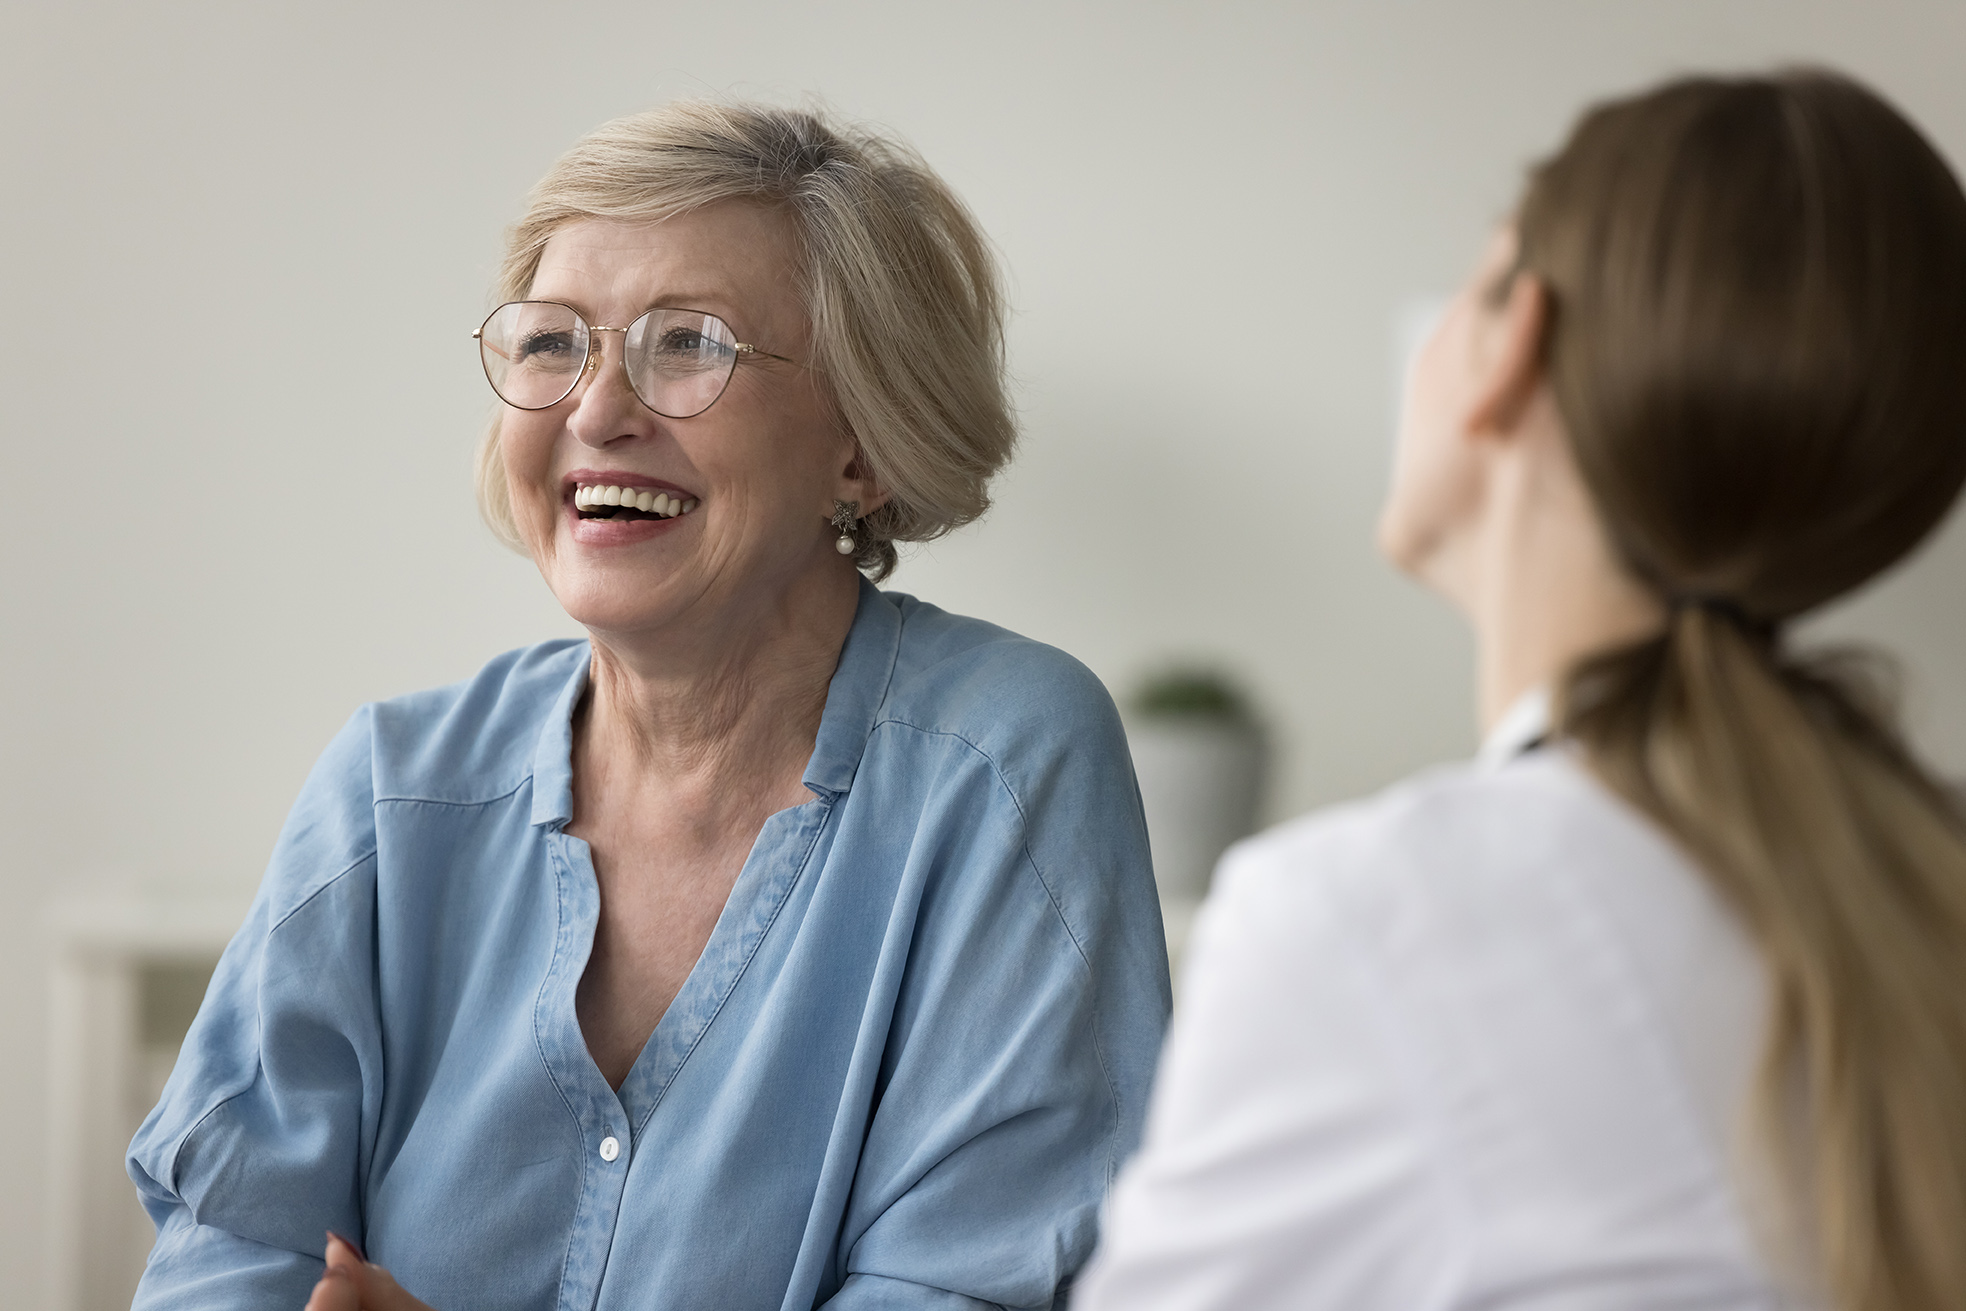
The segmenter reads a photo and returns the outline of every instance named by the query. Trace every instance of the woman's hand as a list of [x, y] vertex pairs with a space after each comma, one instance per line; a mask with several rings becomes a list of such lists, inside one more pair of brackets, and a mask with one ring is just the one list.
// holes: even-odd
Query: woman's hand
[[365, 1262], [360, 1252], [349, 1242], [330, 1232], [325, 1253], [327, 1268], [312, 1293], [304, 1311], [433, 1311], [428, 1306], [400, 1288], [385, 1268]]

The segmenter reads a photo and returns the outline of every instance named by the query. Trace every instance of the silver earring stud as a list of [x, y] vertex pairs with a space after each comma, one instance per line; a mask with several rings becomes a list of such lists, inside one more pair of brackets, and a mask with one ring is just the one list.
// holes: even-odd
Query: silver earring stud
[[856, 543], [853, 536], [858, 516], [859, 502], [836, 500], [830, 522], [841, 533], [835, 543], [837, 551], [843, 555], [852, 555], [856, 549]]

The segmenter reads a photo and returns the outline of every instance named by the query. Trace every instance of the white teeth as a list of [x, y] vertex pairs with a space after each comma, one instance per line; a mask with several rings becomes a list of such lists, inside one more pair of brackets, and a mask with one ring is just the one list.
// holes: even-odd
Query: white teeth
[[696, 499], [686, 499], [666, 493], [618, 486], [577, 485], [572, 499], [575, 509], [586, 509], [607, 506], [619, 506], [670, 517], [679, 516], [693, 511], [699, 503]]

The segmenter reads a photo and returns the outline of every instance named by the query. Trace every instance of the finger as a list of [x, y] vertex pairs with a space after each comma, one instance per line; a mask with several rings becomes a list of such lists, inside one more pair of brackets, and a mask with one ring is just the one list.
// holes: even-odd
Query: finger
[[363, 1311], [360, 1291], [345, 1270], [329, 1268], [313, 1289], [304, 1311]]
[[[339, 1301], [326, 1302], [317, 1307], [312, 1298], [306, 1311], [434, 1311], [401, 1288], [384, 1267], [366, 1261], [353, 1241], [327, 1230], [326, 1262], [328, 1271], [323, 1280], [324, 1286], [332, 1275], [339, 1284], [353, 1290], [355, 1301], [346, 1303]], [[316, 1298], [322, 1295], [322, 1285], [317, 1285]], [[333, 1296], [341, 1296], [338, 1290], [330, 1290]]]
[[357, 1263], [366, 1263], [367, 1259], [360, 1246], [354, 1239], [345, 1237], [332, 1230], [327, 1230], [326, 1235], [329, 1240], [330, 1251], [337, 1244], [347, 1249]]
[[363, 1284], [363, 1273], [366, 1266], [365, 1257], [352, 1241], [328, 1230], [324, 1261], [330, 1270], [338, 1270], [350, 1277], [359, 1291]]
[[[357, 1303], [347, 1311], [386, 1311], [433, 1311], [429, 1307], [402, 1289], [384, 1267], [366, 1261], [353, 1241], [329, 1231], [326, 1258], [329, 1269], [356, 1291]], [[317, 1311], [345, 1311], [338, 1303]]]
[[366, 1268], [366, 1280], [363, 1292], [362, 1311], [432, 1311], [434, 1310], [401, 1288], [386, 1269], [370, 1263]]

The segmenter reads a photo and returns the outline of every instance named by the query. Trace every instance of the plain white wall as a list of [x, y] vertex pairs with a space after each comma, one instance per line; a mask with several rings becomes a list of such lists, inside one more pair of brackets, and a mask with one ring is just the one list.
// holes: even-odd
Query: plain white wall
[[[0, 372], [0, 833], [0, 1051], [0, 1304], [38, 1302], [44, 1180], [45, 904], [115, 884], [249, 891], [311, 759], [358, 702], [462, 677], [499, 650], [568, 631], [528, 564], [502, 552], [476, 522], [467, 470], [489, 399], [467, 334], [482, 313], [501, 228], [551, 159], [598, 121], [685, 93], [818, 96], [907, 135], [968, 199], [1001, 247], [1014, 279], [1013, 354], [1026, 443], [989, 520], [906, 561], [894, 585], [1065, 646], [1120, 691], [1168, 655], [1216, 656], [1243, 672], [1276, 722], [1283, 754], [1272, 815], [1355, 794], [1472, 745], [1466, 643], [1453, 619], [1374, 560], [1368, 537], [1387, 462], [1394, 318], [1413, 297], [1454, 286], [1532, 157], [1552, 146], [1582, 102], [1676, 71], [1827, 59], [1870, 79], [1904, 105], [1956, 160], [1966, 159], [1966, 9], [1952, 3], [1512, 2], [1090, 4], [746, 3], [390, 4], [15, 5], [0, 50], [0, 240], [6, 252]], [[1910, 661], [1916, 734], [1949, 769], [1966, 772], [1966, 534], [1955, 527], [1909, 568], [1829, 621], [1831, 629], [1882, 638]], [[1194, 368], [1187, 322], [1239, 344], [1217, 367]]]

